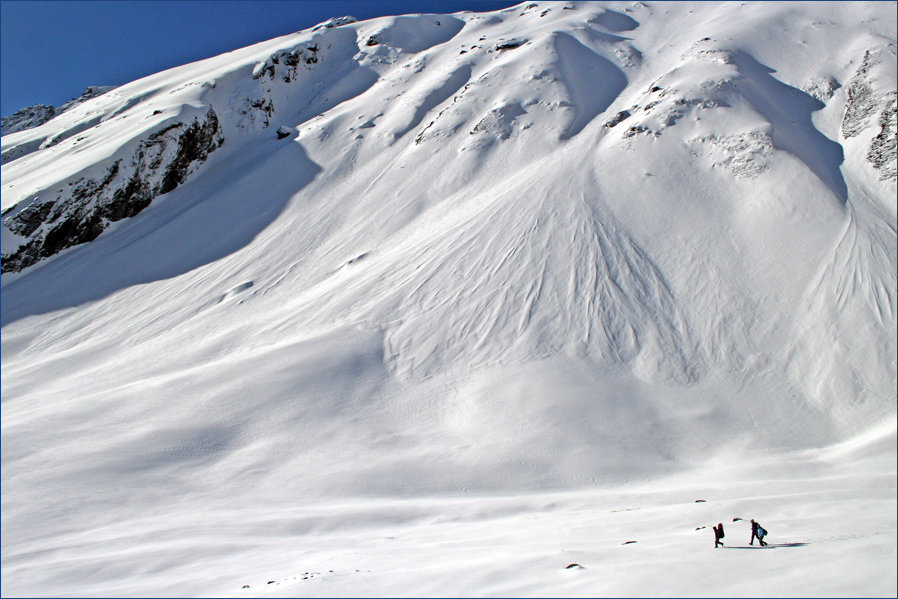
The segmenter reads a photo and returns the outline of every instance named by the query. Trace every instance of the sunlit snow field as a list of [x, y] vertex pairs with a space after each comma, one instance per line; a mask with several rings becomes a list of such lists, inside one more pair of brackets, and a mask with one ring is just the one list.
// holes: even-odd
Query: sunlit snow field
[[[2, 196], [4, 261], [60, 222], [108, 201], [98, 194], [82, 206], [71, 190], [100, 179], [122, 185], [142, 172], [150, 141], [189, 122], [217, 123], [223, 141], [176, 186], [131, 218], [108, 222], [101, 236], [2, 277], [2, 596], [896, 596], [896, 192], [894, 161], [895, 112], [895, 3], [532, 2], [494, 13], [387, 17], [302, 31], [135, 81], [80, 104], [41, 126], [2, 137]], [[769, 530], [768, 547], [749, 546], [751, 517]], [[724, 523], [726, 547], [715, 549], [711, 525]], [[176, 143], [155, 157], [171, 161]]]

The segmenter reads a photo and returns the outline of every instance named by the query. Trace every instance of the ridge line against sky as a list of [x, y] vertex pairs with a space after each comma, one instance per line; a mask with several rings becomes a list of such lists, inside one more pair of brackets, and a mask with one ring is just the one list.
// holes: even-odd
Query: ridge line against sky
[[0, 6], [0, 115], [7, 116], [22, 108], [36, 104], [58, 106], [79, 95], [89, 86], [122, 85], [155, 73], [311, 27], [332, 17], [350, 15], [362, 20], [383, 16], [416, 13], [452, 13], [466, 10], [480, 12], [498, 10], [520, 3], [515, 1], [491, 0], [381, 0], [321, 1], [295, 0], [59, 1], [3, 0]]

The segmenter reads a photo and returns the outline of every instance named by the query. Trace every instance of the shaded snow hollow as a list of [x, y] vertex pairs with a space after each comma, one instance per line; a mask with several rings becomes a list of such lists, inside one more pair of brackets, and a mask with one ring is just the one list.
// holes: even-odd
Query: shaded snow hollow
[[[895, 595], [896, 591], [896, 358], [895, 3], [753, 3], [529, 2], [499, 12], [387, 17], [361, 22], [346, 18], [145, 78], [79, 103], [44, 124], [2, 137], [2, 595], [367, 596]], [[745, 549], [751, 516], [771, 531], [770, 550]], [[726, 550], [714, 550], [711, 524], [727, 526]]]

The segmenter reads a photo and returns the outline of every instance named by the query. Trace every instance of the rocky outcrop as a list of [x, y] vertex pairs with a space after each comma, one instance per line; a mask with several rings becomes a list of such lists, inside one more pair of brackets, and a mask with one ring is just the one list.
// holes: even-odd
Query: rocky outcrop
[[132, 217], [147, 207], [157, 196], [172, 191], [185, 181], [198, 164], [204, 162], [210, 153], [222, 145], [224, 140], [216, 113], [210, 108], [202, 119], [195, 119], [190, 123], [175, 122], [143, 139], [127, 158], [117, 158], [107, 168], [102, 176], [97, 178], [81, 177], [67, 182], [68, 191], [49, 199], [42, 194], [21, 202], [3, 214], [3, 226], [22, 239], [18, 247], [2, 253], [2, 272], [17, 272], [67, 248], [94, 240], [113, 222]]
[[889, 180], [895, 181], [897, 176], [896, 169], [896, 160], [898, 160], [898, 152], [896, 152], [896, 115], [898, 111], [898, 92], [892, 91], [889, 95], [886, 103], [879, 117], [880, 130], [874, 138], [866, 155], [867, 160], [880, 172], [879, 179], [885, 181]]
[[868, 50], [865, 54], [862, 62], [847, 87], [847, 100], [842, 122], [842, 134], [846, 139], [857, 136], [867, 127], [870, 117], [876, 113], [879, 103], [879, 99], [874, 92], [869, 75], [870, 70], [877, 61], [876, 54]]
[[319, 24], [312, 28], [312, 31], [317, 31], [325, 28], [330, 29], [357, 22], [356, 18], [352, 16], [344, 16], [340, 17], [333, 17], [324, 22]]
[[898, 91], [877, 89], [876, 69], [881, 69], [883, 64], [888, 64], [887, 57], [895, 54], [895, 46], [889, 46], [867, 50], [860, 65], [848, 85], [846, 106], [842, 121], [842, 134], [845, 139], [859, 136], [871, 128], [878, 128], [865, 155], [866, 160], [879, 172], [879, 178], [884, 181], [896, 179], [896, 102]]
[[282, 50], [273, 54], [266, 60], [256, 65], [253, 72], [253, 79], [259, 79], [266, 76], [270, 79], [279, 78], [288, 84], [296, 78], [298, 67], [303, 64], [308, 65], [314, 65], [319, 61], [318, 54], [319, 48], [317, 44], [309, 44], [290, 50]]
[[19, 110], [9, 116], [0, 119], [0, 134], [5, 135], [25, 130], [39, 126], [53, 118], [56, 114], [54, 107], [41, 104], [37, 104]]
[[272, 82], [288, 84], [298, 79], [302, 69], [309, 70], [320, 62], [319, 47], [318, 42], [310, 42], [294, 48], [281, 50], [272, 54], [266, 59], [255, 65], [252, 74], [252, 80], [245, 85], [231, 98], [229, 107], [237, 116], [236, 127], [246, 129], [263, 129], [270, 126], [272, 117], [275, 112], [275, 106], [272, 96]]
[[528, 39], [513, 39], [505, 41], [499, 42], [495, 47], [495, 51], [500, 51], [518, 48], [527, 43]]

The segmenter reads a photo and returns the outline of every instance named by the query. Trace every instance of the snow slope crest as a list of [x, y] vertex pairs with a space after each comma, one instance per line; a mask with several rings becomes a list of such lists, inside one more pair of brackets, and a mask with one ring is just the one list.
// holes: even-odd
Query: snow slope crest
[[[57, 107], [42, 105], [36, 105], [24, 108], [7, 117], [3, 117], [0, 126], [3, 135], [14, 133], [39, 126], [58, 115], [71, 109], [86, 101], [112, 90], [115, 86], [88, 86], [81, 95]], [[3, 153], [3, 162], [12, 159], [15, 155]]]

